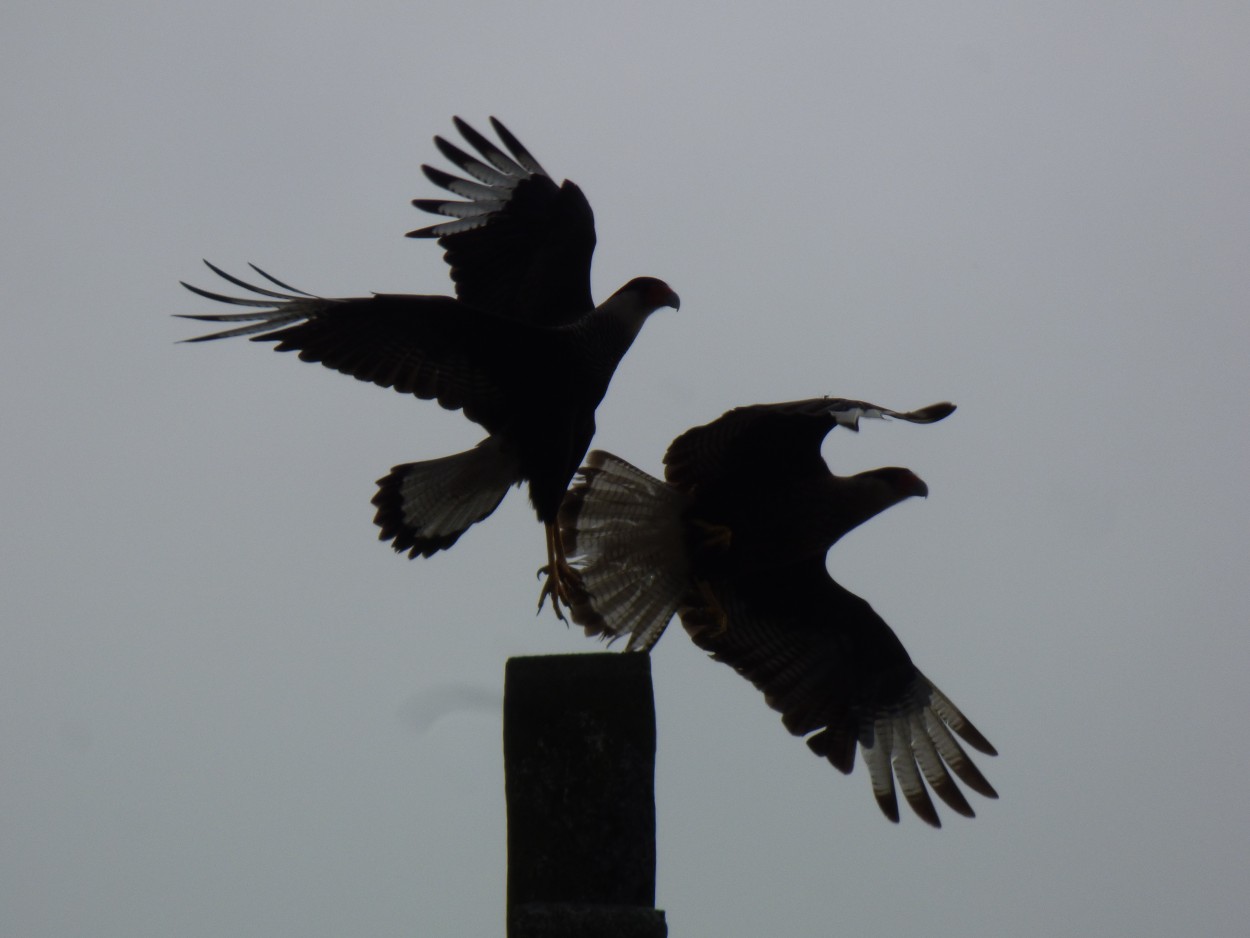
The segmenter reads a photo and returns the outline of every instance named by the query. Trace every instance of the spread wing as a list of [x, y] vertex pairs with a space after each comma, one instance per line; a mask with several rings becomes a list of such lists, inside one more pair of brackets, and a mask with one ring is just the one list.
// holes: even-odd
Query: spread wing
[[715, 578], [705, 583], [700, 601], [680, 609], [683, 622], [695, 643], [742, 674], [759, 688], [793, 734], [807, 737], [808, 746], [844, 773], [852, 771], [857, 747], [862, 750], [876, 800], [888, 818], [899, 821], [896, 786], [919, 817], [937, 828], [941, 824], [925, 783], [954, 811], [969, 817], [975, 814], [954, 778], [990, 799], [998, 796], [955, 737], [985, 754], [996, 755], [994, 748], [963, 715], [914, 665], [893, 631], [865, 602], [830, 579], [821, 561], [814, 561], [762, 578]]
[[181, 317], [236, 326], [189, 340], [195, 342], [239, 336], [276, 343], [276, 351], [297, 351], [303, 361], [318, 362], [353, 377], [425, 399], [436, 399], [446, 409], [462, 409], [465, 415], [495, 434], [508, 423], [524, 398], [527, 385], [522, 369], [530, 359], [525, 350], [538, 347], [533, 328], [471, 308], [450, 297], [381, 294], [362, 298], [320, 298], [291, 287], [254, 267], [255, 271], [283, 292], [247, 283], [206, 262], [217, 275], [252, 294], [247, 297], [228, 296], [183, 283], [189, 291], [216, 301], [250, 309], [244, 313], [190, 315]]
[[428, 165], [421, 167], [430, 181], [464, 200], [418, 199], [412, 203], [420, 209], [452, 219], [410, 232], [409, 237], [436, 238], [444, 250], [458, 298], [474, 307], [535, 324], [556, 325], [572, 321], [594, 308], [590, 285], [590, 268], [596, 240], [592, 209], [580, 189], [569, 180], [558, 186], [529, 152], [495, 117], [490, 120], [507, 153], [457, 116], [455, 126], [482, 158], [475, 157], [439, 136], [434, 141], [444, 156], [466, 175], [460, 177]]
[[743, 486], [784, 485], [795, 479], [825, 474], [828, 470], [819, 450], [823, 439], [835, 425], [857, 431], [860, 418], [892, 418], [927, 424], [942, 419], [956, 409], [953, 404], [939, 403], [912, 412], [898, 412], [869, 403], [835, 398], [821, 398], [790, 402], [736, 407], [711, 423], [691, 429], [674, 440], [665, 456], [666, 480], [683, 490], [737, 489]]

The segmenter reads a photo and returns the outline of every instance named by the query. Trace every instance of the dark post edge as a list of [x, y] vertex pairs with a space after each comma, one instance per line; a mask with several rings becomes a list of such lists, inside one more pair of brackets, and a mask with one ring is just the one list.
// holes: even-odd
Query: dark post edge
[[560, 938], [591, 935], [607, 938], [662, 938], [668, 934], [663, 913], [655, 908], [655, 816], [654, 793], [655, 721], [649, 658], [646, 654], [603, 653], [512, 658], [506, 664], [504, 706], [505, 789], [508, 821], [508, 938]]

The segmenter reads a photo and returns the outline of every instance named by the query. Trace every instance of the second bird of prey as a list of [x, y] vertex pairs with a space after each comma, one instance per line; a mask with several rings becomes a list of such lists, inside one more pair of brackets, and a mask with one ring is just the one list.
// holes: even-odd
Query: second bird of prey
[[784, 725], [843, 773], [849, 773], [861, 751], [876, 799], [887, 818], [899, 821], [897, 789], [920, 818], [936, 828], [941, 823], [927, 788], [958, 813], [971, 817], [975, 813], [954, 778], [987, 798], [998, 797], [956, 738], [990, 756], [996, 750], [962, 713], [915, 665], [895, 633], [868, 603], [829, 577], [825, 554], [848, 532], [891, 506], [929, 491], [924, 482], [907, 468], [885, 467], [843, 477], [831, 473], [820, 452], [823, 439], [836, 426], [858, 431], [860, 418], [889, 418], [922, 424], [938, 422], [955, 409], [946, 402], [902, 413], [861, 401], [824, 398], [735, 408], [709, 424], [687, 430], [669, 445], [663, 482], [609, 453], [593, 450], [562, 507], [559, 523], [572, 568], [570, 615], [589, 632], [610, 639], [628, 635], [627, 650], [645, 650], [657, 641], [675, 612], [695, 644], [751, 681], [782, 716]]

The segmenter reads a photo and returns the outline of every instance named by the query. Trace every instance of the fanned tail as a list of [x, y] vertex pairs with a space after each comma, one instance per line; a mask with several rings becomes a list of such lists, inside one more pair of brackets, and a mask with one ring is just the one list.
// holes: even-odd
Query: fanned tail
[[627, 634], [627, 650], [647, 650], [659, 639], [688, 588], [689, 576], [681, 523], [687, 498], [675, 489], [609, 453], [597, 450], [590, 452], [574, 486], [567, 492], [559, 514], [559, 526], [566, 554], [576, 576], [570, 587], [570, 613], [589, 635], [598, 635], [610, 641]]
[[395, 466], [388, 475], [378, 481], [378, 491], [371, 502], [378, 508], [374, 520], [380, 529], [379, 540], [391, 541], [396, 552], [407, 552], [409, 557], [428, 556], [452, 546], [468, 528], [492, 514], [510, 487], [523, 481], [516, 461], [503, 451], [493, 436], [472, 449], [452, 456]]

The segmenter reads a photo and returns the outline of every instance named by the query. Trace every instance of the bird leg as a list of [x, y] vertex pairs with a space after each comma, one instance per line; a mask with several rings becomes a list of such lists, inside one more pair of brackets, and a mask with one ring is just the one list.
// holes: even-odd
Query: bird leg
[[569, 583], [574, 582], [578, 579], [578, 574], [568, 564], [557, 522], [545, 524], [548, 564], [539, 570], [539, 575], [546, 574], [546, 579], [540, 592], [538, 607], [540, 612], [547, 597], [551, 597], [553, 610], [559, 620], [568, 622], [561, 608], [562, 601], [565, 606], [571, 606]]
[[697, 518], [691, 518], [690, 523], [701, 531], [702, 538], [699, 543], [700, 548], [726, 550], [732, 545], [732, 529], [725, 525], [707, 522]]
[[701, 602], [697, 607], [682, 609], [682, 621], [688, 628], [692, 625], [710, 638], [719, 638], [727, 632], [729, 627], [729, 618], [708, 580], [700, 579], [695, 583]]

